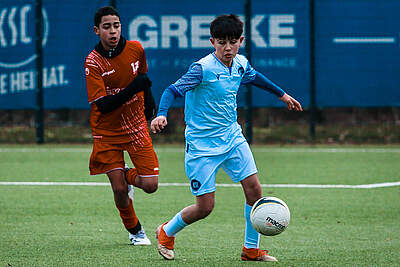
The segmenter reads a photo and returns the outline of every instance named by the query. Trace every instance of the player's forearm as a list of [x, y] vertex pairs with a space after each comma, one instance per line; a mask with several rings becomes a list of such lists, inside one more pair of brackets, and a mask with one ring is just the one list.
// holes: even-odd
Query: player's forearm
[[283, 90], [262, 74], [257, 71], [256, 74], [255, 78], [250, 83], [260, 88], [268, 91], [271, 93], [272, 93], [278, 97], [281, 97], [285, 94], [284, 90]]
[[113, 95], [108, 95], [99, 99], [94, 102], [98, 108], [101, 113], [104, 114], [111, 112], [117, 109], [125, 103], [135, 94], [128, 90], [123, 90], [117, 94]]
[[99, 99], [94, 102], [98, 108], [101, 113], [103, 114], [111, 112], [115, 110], [124, 104], [131, 99], [133, 95], [139, 92], [149, 88], [151, 86], [151, 82], [148, 78], [146, 74], [140, 74], [123, 90], [118, 93], [114, 95], [108, 95]]
[[167, 88], [164, 91], [161, 97], [158, 111], [157, 116], [162, 116], [160, 115], [167, 117], [167, 114], [170, 107], [175, 98], [179, 96], [174, 87], [172, 85]]

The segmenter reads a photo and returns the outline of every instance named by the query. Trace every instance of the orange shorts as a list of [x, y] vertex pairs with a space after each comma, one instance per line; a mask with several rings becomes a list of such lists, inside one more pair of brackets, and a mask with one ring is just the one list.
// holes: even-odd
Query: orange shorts
[[159, 174], [159, 166], [158, 159], [153, 149], [152, 142], [146, 146], [141, 148], [133, 147], [132, 143], [118, 144], [112, 144], [101, 142], [100, 140], [94, 139], [93, 148], [89, 164], [90, 174], [94, 175], [106, 173], [118, 169], [124, 170], [125, 164], [124, 155], [124, 151], [127, 151], [134, 166], [137, 170], [138, 175], [143, 176], [153, 176]]

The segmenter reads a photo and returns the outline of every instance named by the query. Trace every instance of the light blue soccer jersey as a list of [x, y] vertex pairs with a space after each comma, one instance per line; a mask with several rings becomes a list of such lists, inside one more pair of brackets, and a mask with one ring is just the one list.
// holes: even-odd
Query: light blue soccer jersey
[[185, 119], [186, 125], [185, 136], [187, 145], [186, 150], [193, 154], [206, 155], [218, 155], [226, 152], [240, 144], [246, 141], [242, 133], [242, 129], [237, 122], [237, 95], [240, 84], [248, 80], [253, 80], [256, 73], [244, 56], [238, 55], [234, 58], [231, 68], [226, 66], [212, 53], [196, 62], [192, 64], [188, 73], [172, 85], [179, 95], [185, 95]]

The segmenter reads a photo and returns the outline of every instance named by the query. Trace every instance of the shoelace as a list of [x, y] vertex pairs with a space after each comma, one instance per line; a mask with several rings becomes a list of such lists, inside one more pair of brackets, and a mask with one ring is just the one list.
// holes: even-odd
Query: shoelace
[[140, 230], [139, 230], [135, 236], [135, 238], [141, 238], [141, 239], [145, 237], [145, 233], [142, 229]]

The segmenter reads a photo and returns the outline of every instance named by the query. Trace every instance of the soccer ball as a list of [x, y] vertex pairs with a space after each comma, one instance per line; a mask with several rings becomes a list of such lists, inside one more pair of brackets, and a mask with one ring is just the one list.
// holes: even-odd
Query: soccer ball
[[285, 202], [278, 198], [274, 197], [263, 197], [255, 202], [251, 210], [250, 217], [251, 223], [254, 229], [258, 232], [263, 235], [269, 236], [273, 236], [281, 233], [285, 230], [288, 225], [290, 221], [290, 212], [288, 207]]

